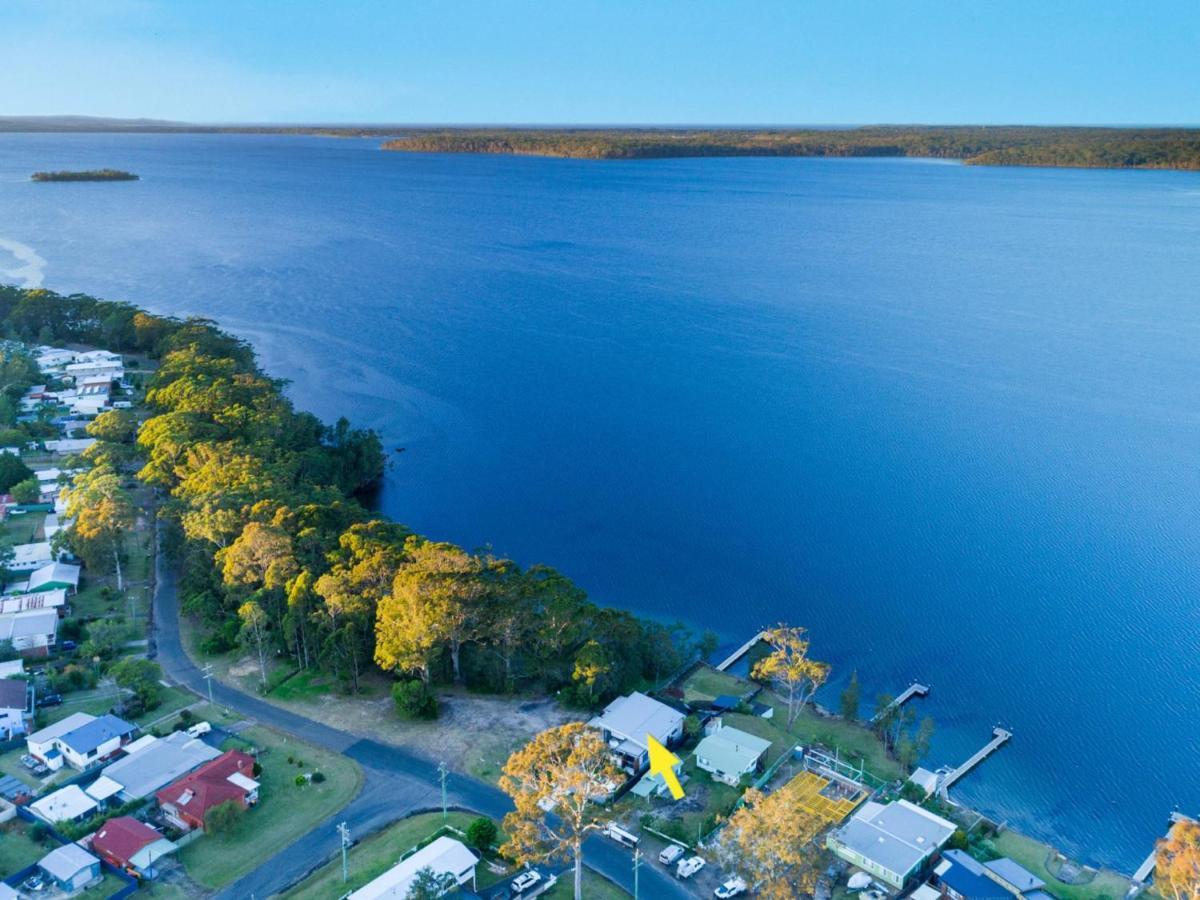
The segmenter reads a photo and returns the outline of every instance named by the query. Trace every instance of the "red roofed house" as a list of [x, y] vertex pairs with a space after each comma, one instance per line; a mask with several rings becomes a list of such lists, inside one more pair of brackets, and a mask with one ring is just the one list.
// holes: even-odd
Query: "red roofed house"
[[153, 828], [129, 816], [123, 816], [108, 820], [93, 835], [91, 843], [92, 852], [117, 868], [135, 873], [141, 877], [154, 877], [153, 863], [178, 848]]
[[183, 830], [203, 829], [208, 811], [227, 801], [235, 801], [244, 809], [257, 803], [259, 783], [252, 778], [255, 759], [241, 751], [229, 751], [156, 793], [156, 798], [167, 820]]

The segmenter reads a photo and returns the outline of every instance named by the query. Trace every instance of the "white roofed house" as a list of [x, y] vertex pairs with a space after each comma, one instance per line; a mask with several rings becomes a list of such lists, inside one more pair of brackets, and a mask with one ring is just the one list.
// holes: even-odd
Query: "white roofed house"
[[56, 609], [38, 609], [0, 615], [0, 641], [11, 641], [15, 650], [24, 656], [47, 656], [57, 640], [57, 632], [59, 617]]
[[676, 744], [682, 739], [684, 714], [640, 692], [635, 692], [611, 702], [600, 715], [592, 719], [588, 724], [600, 730], [613, 753], [615, 763], [630, 775], [639, 775], [649, 765], [647, 736], [651, 735], [666, 747]]
[[61, 619], [66, 613], [66, 590], [62, 588], [27, 593], [7, 594], [0, 597], [0, 615], [35, 610], [54, 609]]
[[93, 883], [98, 883], [102, 877], [100, 860], [75, 843], [69, 843], [58, 847], [40, 860], [38, 866], [52, 881], [59, 890], [69, 895], [82, 890]]
[[67, 365], [75, 361], [76, 351], [46, 346], [41, 346], [36, 349], [35, 359], [40, 371], [44, 373], [61, 373]]
[[461, 842], [443, 835], [400, 862], [392, 868], [361, 888], [348, 895], [348, 900], [401, 900], [407, 898], [419, 872], [427, 868], [437, 875], [450, 875], [459, 887], [470, 885], [474, 890], [475, 882], [475, 867], [480, 859]]
[[69, 785], [30, 804], [29, 808], [37, 817], [52, 825], [58, 822], [70, 822], [74, 823], [82, 821], [98, 810], [99, 804], [77, 785]]
[[83, 415], [95, 415], [109, 407], [110, 403], [112, 387], [111, 379], [90, 379], [77, 384], [75, 397], [68, 402], [72, 413]]
[[124, 378], [124, 365], [121, 356], [109, 351], [99, 350], [77, 354], [74, 362], [67, 364], [64, 369], [64, 376], [74, 379], [75, 384], [79, 385], [86, 381], [106, 380], [110, 382]]
[[13, 545], [12, 550], [12, 557], [7, 566], [11, 572], [30, 572], [40, 568], [54, 561], [55, 557], [48, 541]]

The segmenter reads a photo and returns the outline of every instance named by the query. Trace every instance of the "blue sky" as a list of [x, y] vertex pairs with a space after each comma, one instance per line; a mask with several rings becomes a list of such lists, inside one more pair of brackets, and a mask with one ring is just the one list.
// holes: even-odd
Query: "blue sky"
[[1, 0], [0, 57], [4, 57], [0, 114], [79, 114], [153, 117], [205, 122], [618, 123], [644, 124], [1065, 123], [1200, 123], [1200, 2], [1185, 0], [946, 2], [674, 0], [410, 2], [351, 0]]

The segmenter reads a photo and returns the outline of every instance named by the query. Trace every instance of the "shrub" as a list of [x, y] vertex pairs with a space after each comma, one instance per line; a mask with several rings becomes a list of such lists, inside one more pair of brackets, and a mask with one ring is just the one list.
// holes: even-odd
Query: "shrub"
[[206, 813], [204, 831], [210, 834], [226, 834], [235, 828], [240, 821], [244, 811], [240, 804], [233, 800], [228, 800], [213, 807]]
[[35, 822], [30, 827], [28, 833], [31, 840], [37, 844], [41, 844], [45, 842], [49, 835], [49, 831], [48, 826], [41, 822]]
[[261, 776], [263, 770], [261, 764], [257, 761], [253, 764], [252, 773], [255, 778]]
[[310, 777], [311, 782], [319, 784], [324, 782], [326, 778], [323, 773], [319, 771], [312, 772], [311, 779]]
[[498, 833], [497, 827], [493, 821], [485, 817], [480, 817], [473, 820], [469, 825], [466, 831], [466, 840], [469, 845], [480, 850], [487, 850], [495, 843]]
[[957, 828], [952, 834], [947, 843], [948, 847], [964, 851], [968, 849], [969, 842], [968, 833], [961, 828]]
[[402, 718], [418, 720], [429, 720], [436, 719], [438, 714], [437, 698], [431, 693], [423, 682], [417, 679], [404, 681], [400, 681], [393, 685], [392, 694], [397, 712]]
[[307, 784], [308, 780], [305, 775], [299, 774], [295, 776], [294, 782], [298, 786], [303, 786]]

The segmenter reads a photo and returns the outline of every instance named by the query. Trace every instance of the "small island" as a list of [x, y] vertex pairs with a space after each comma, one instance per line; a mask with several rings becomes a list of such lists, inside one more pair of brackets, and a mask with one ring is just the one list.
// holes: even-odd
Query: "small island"
[[125, 171], [108, 168], [96, 170], [66, 171], [42, 171], [33, 173], [31, 180], [38, 182], [71, 181], [130, 181], [139, 180], [139, 175]]

